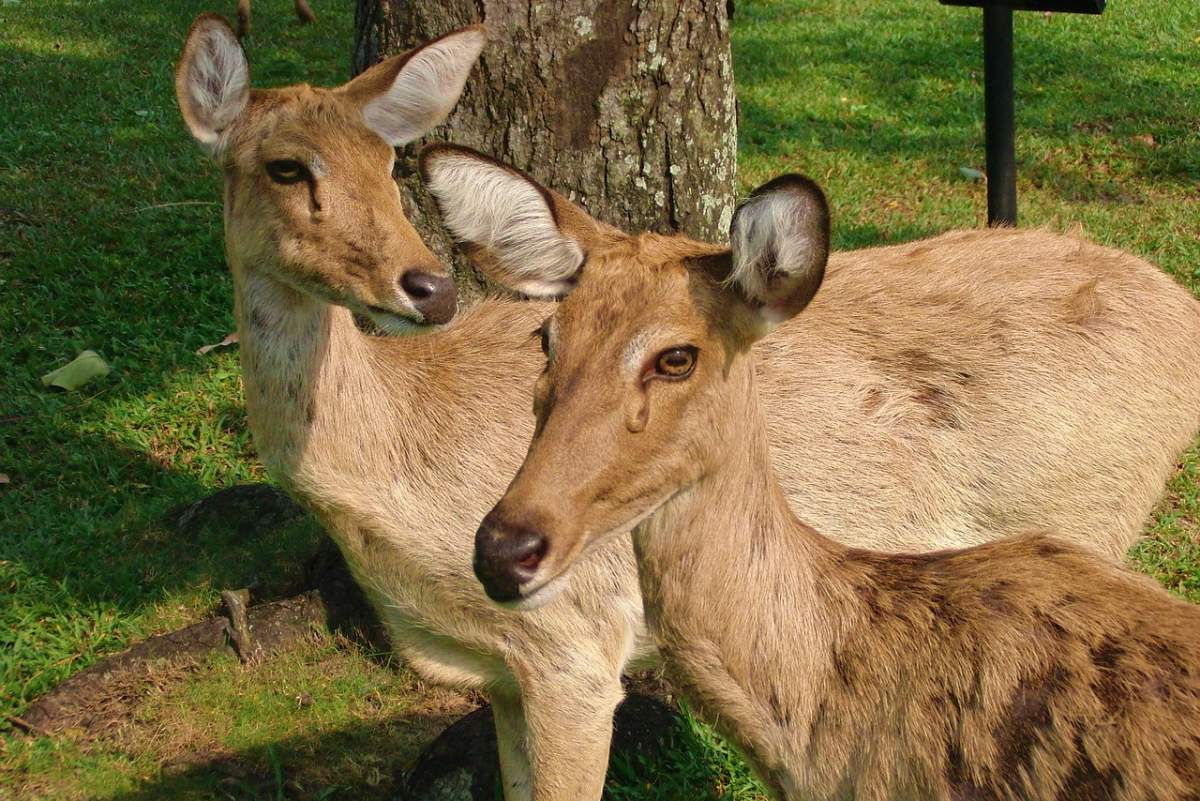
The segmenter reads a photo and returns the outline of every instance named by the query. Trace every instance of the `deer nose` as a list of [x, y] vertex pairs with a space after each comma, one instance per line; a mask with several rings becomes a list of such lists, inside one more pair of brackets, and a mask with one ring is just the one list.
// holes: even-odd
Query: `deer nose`
[[504, 524], [493, 509], [477, 530], [475, 540], [474, 571], [489, 597], [496, 602], [514, 602], [521, 597], [520, 588], [534, 577], [548, 549], [548, 541], [544, 535], [524, 526]]
[[419, 269], [412, 269], [403, 273], [400, 279], [400, 287], [408, 297], [417, 311], [424, 317], [426, 322], [432, 324], [442, 324], [450, 321], [454, 316], [457, 305], [457, 292], [453, 282], [449, 276], [430, 273]]

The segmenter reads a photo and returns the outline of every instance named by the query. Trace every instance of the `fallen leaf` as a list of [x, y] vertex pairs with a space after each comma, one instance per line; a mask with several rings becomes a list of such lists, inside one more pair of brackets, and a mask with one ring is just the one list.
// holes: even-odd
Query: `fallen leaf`
[[1156, 147], [1157, 143], [1153, 135], [1149, 134], [1142, 134], [1138, 135], [1131, 137], [1133, 141], [1135, 141], [1150, 147]]
[[85, 350], [69, 363], [41, 377], [42, 383], [47, 386], [56, 387], [69, 391], [77, 389], [95, 378], [102, 377], [110, 373], [110, 368], [101, 356], [92, 350]]
[[195, 351], [199, 355], [204, 355], [216, 349], [230, 346], [239, 342], [239, 337], [237, 332], [229, 333], [221, 342], [202, 346]]
[[986, 176], [982, 171], [966, 166], [959, 166], [959, 172], [962, 177], [968, 180], [976, 182], [984, 180]]
[[1089, 132], [1111, 132], [1113, 127], [1112, 123], [1102, 120], [1096, 121], [1083, 121], [1074, 123], [1073, 128], [1080, 131]]

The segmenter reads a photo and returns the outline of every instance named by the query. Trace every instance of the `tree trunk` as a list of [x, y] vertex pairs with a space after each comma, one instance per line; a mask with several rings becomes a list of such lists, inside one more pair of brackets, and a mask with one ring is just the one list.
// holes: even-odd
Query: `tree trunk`
[[[630, 231], [680, 231], [707, 241], [725, 241], [732, 212], [735, 186], [736, 120], [726, 3], [705, 0], [357, 0], [354, 66], [356, 73], [385, 57], [460, 27], [482, 20], [491, 39], [448, 123], [430, 136], [466, 145], [516, 166], [580, 204], [596, 218]], [[412, 222], [437, 254], [451, 261], [451, 246], [414, 171], [418, 144], [405, 150], [398, 173]], [[474, 272], [459, 269], [460, 284], [469, 294]]]

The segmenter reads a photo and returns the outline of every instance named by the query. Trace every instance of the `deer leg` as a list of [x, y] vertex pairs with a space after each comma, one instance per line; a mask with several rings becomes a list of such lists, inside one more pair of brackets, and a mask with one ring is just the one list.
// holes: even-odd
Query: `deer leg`
[[527, 749], [527, 730], [520, 698], [497, 694], [490, 698], [496, 732], [501, 776], [505, 801], [530, 801], [532, 797], [532, 784], [531, 769]]
[[250, 32], [251, 26], [251, 5], [250, 0], [238, 0], [236, 13], [238, 22], [237, 31], [238, 39], [243, 38]]
[[609, 757], [614, 712], [623, 695], [618, 671], [607, 676], [540, 676], [538, 680], [522, 683], [527, 748], [532, 769], [534, 801], [599, 801], [603, 791]]
[[294, 5], [296, 16], [302, 24], [312, 23], [316, 21], [315, 15], [305, 0], [295, 0]]

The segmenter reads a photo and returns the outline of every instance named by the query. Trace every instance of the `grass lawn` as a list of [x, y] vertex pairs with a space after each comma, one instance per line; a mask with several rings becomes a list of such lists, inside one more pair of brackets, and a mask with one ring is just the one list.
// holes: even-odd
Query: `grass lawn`
[[[190, 18], [211, 6], [201, 0], [0, 0], [0, 475], [0, 796], [32, 799], [381, 798], [396, 765], [466, 707], [460, 698], [419, 684], [410, 674], [333, 637], [319, 637], [250, 671], [222, 658], [163, 675], [137, 707], [134, 722], [100, 737], [24, 738], [6, 722], [36, 696], [126, 643], [203, 618], [213, 610], [220, 588], [250, 586], [269, 596], [296, 584], [319, 535], [305, 520], [261, 533], [218, 524], [182, 534], [163, 514], [224, 486], [265, 479], [246, 431], [235, 352], [195, 353], [232, 330], [231, 285], [222, 255], [218, 176], [187, 137], [173, 102], [172, 66]], [[746, 189], [784, 170], [804, 170], [824, 184], [833, 203], [835, 244], [842, 248], [906, 240], [983, 222], [984, 186], [963, 178], [959, 167], [982, 168], [979, 12], [923, 0], [739, 0], [733, 27], [741, 115], [741, 184]], [[1200, 4], [1121, 0], [1100, 18], [1020, 13], [1016, 25], [1020, 212], [1022, 225], [1081, 226], [1089, 237], [1151, 258], [1196, 293], [1200, 286]], [[353, 0], [316, 2], [317, 26], [297, 26], [288, 0], [257, 0], [249, 52], [257, 85], [341, 82], [348, 74]], [[1132, 560], [1182, 596], [1200, 603], [1200, 454], [1187, 454]], [[693, 726], [653, 782], [633, 767], [614, 778], [610, 797], [624, 801], [677, 797], [754, 799], [758, 792], [735, 757], [701, 726]], [[78, 393], [48, 392], [37, 378], [88, 348], [101, 352], [114, 369]]]

